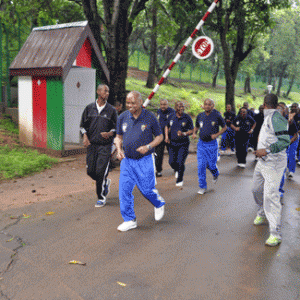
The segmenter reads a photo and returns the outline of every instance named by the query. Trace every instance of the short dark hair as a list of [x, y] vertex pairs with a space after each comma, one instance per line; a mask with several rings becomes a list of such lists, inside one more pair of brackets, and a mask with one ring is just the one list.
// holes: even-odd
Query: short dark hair
[[286, 107], [286, 104], [283, 102], [278, 102], [278, 105], [284, 105], [282, 106]]
[[277, 108], [278, 103], [278, 99], [277, 95], [270, 93], [272, 94], [267, 94], [264, 99], [264, 104], [269, 107], [272, 108]]

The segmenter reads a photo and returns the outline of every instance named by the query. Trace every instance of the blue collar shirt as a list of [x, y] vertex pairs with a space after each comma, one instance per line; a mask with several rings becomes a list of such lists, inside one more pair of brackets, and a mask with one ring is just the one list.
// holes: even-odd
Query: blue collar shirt
[[145, 156], [152, 154], [154, 152], [154, 148], [150, 150], [144, 154], [142, 154], [136, 151], [139, 147], [144, 146], [148, 144], [153, 141], [153, 136], [158, 136], [163, 133], [160, 128], [159, 124], [154, 114], [146, 109], [143, 109], [141, 114], [136, 120], [129, 111], [123, 112], [119, 117], [117, 123], [117, 128], [116, 133], [123, 136], [123, 146], [126, 157], [133, 159], [139, 159]]

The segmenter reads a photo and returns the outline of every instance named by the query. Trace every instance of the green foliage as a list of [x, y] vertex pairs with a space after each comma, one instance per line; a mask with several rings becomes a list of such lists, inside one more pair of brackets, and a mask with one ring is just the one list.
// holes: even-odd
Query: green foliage
[[1, 118], [0, 121], [0, 129], [1, 131], [4, 130], [8, 132], [13, 134], [17, 134], [19, 133], [18, 126], [14, 123], [11, 120], [9, 116], [4, 116], [4, 118]]
[[3, 146], [5, 147], [0, 147], [0, 179], [9, 179], [17, 177], [22, 177], [26, 175], [41, 171], [45, 169], [51, 168], [53, 164], [58, 162], [58, 159], [50, 157], [44, 154], [39, 154], [38, 151], [19, 147], [10, 149], [8, 145]]

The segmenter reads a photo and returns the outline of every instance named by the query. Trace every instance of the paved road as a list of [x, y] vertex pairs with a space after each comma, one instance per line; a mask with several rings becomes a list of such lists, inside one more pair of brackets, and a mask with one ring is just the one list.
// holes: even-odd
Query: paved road
[[[198, 196], [196, 158], [195, 154], [189, 154], [183, 188], [176, 188], [172, 171], [165, 165], [164, 176], [158, 179], [158, 189], [167, 202], [165, 218], [159, 222], [154, 221], [153, 208], [141, 195], [139, 191], [135, 191], [135, 208], [137, 216], [138, 228], [124, 233], [115, 230], [122, 221], [119, 211], [117, 186], [118, 170], [111, 173], [115, 188], [111, 191], [109, 203], [103, 208], [94, 208], [95, 190], [62, 196], [52, 201], [32, 204], [26, 207], [26, 213], [32, 217], [25, 219], [9, 219], [12, 215], [16, 216], [25, 211], [20, 208], [6, 210], [1, 213], [0, 256], [1, 279], [0, 284], [0, 299], [134, 299], [195, 299], [214, 300], [218, 299], [293, 300], [300, 299], [300, 241], [299, 236], [300, 214], [296, 209], [300, 206], [300, 167], [292, 180], [287, 181], [283, 213], [283, 243], [278, 247], [270, 248], [263, 245], [269, 233], [266, 225], [257, 227], [252, 224], [257, 211], [251, 193], [251, 182], [255, 162], [251, 153], [248, 157], [247, 169], [237, 169], [235, 157], [223, 156], [219, 164], [221, 174], [217, 186], [211, 183], [212, 176], [208, 174], [209, 189], [207, 194]], [[86, 266], [68, 264], [72, 259], [85, 262]], [[50, 211], [56, 212], [52, 215], [44, 215]]]

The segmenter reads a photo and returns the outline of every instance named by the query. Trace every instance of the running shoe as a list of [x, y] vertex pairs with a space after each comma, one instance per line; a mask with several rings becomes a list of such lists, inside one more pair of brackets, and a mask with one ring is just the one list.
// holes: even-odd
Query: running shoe
[[95, 207], [101, 207], [105, 206], [106, 202], [106, 198], [102, 200], [100, 200], [100, 199], [96, 202]]
[[179, 187], [183, 186], [183, 181], [176, 183], [176, 186]]
[[282, 241], [281, 238], [276, 237], [271, 234], [267, 240], [266, 240], [265, 244], [272, 247], [275, 246], [279, 245]]
[[158, 208], [154, 207], [154, 216], [156, 221], [158, 221], [162, 219], [164, 215], [164, 209], [165, 205], [162, 206]]
[[215, 176], [216, 177], [213, 177], [212, 181], [215, 185], [217, 183], [218, 177], [219, 176]]
[[259, 225], [263, 224], [266, 219], [266, 217], [264, 216], [257, 216], [254, 221], [254, 225]]
[[207, 189], [203, 188], [200, 188], [198, 192], [198, 194], [202, 194], [201, 195], [206, 193]]
[[156, 177], [162, 177], [162, 173], [161, 172], [157, 172], [156, 175]]
[[124, 232], [137, 227], [137, 221], [135, 220], [130, 220], [132, 221], [128, 221], [124, 222], [118, 226], [117, 230]]

